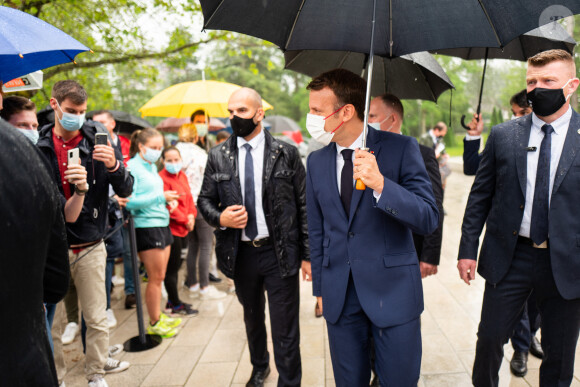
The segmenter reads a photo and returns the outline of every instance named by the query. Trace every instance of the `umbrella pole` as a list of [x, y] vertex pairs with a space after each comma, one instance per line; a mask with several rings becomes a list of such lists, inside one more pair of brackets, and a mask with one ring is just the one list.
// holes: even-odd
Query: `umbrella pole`
[[[373, 11], [371, 33], [371, 40], [368, 64], [367, 67], [367, 85], [365, 105], [364, 119], [363, 124], [363, 131], [362, 146], [361, 150], [367, 151], [368, 149], [366, 146], [367, 135], [368, 129], [368, 117], [370, 104], [372, 75], [373, 71], [374, 53], [374, 37], [375, 29], [376, 7], [376, 0], [373, 0]], [[366, 186], [359, 178], [356, 182], [356, 190], [365, 190]]]
[[[488, 58], [488, 53], [489, 49], [490, 48], [486, 47], [485, 55], [484, 64], [481, 83], [479, 97], [477, 110], [476, 117], [476, 121], [480, 122], [479, 121], [479, 117], [481, 110], [482, 97], [484, 85], [486, 70]], [[465, 123], [465, 115], [462, 115], [461, 120], [461, 124], [466, 130], [470, 130], [470, 129]]]

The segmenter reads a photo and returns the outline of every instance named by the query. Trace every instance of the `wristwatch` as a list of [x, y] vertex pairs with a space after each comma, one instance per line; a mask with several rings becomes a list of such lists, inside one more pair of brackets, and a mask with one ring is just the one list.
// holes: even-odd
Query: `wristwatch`
[[79, 189], [77, 185], [75, 185], [74, 189], [77, 194], [82, 196], [83, 195], [84, 195], [89, 191], [88, 186], [87, 184], [87, 188], [84, 190]]

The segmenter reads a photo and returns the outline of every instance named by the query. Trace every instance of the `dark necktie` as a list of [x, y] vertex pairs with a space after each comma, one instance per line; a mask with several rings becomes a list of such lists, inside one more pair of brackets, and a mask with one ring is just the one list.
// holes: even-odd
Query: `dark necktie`
[[248, 219], [245, 231], [246, 235], [250, 240], [254, 240], [257, 235], [256, 211], [255, 204], [254, 178], [253, 159], [251, 152], [252, 146], [248, 143], [243, 145], [246, 149], [245, 167], [244, 184], [244, 195], [245, 207], [248, 215]]
[[531, 218], [530, 237], [535, 244], [539, 245], [548, 239], [549, 213], [549, 195], [550, 173], [551, 145], [551, 134], [554, 130], [552, 125], [544, 124], [541, 129], [545, 134], [540, 147], [533, 202]]
[[341, 176], [341, 199], [344, 208], [348, 217], [350, 213], [350, 207], [353, 191], [353, 166], [352, 157], [353, 149], [345, 149], [341, 151], [344, 161], [344, 165], [342, 169]]

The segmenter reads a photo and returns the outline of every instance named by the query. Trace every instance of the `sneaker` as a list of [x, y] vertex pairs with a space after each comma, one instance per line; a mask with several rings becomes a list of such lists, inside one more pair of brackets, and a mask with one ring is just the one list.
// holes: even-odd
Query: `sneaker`
[[197, 298], [199, 295], [200, 286], [199, 283], [195, 285], [191, 286], [187, 286], [184, 282], [184, 287], [188, 290], [189, 296], [192, 298]]
[[128, 294], [125, 299], [125, 309], [131, 309], [136, 307], [136, 298], [135, 294]]
[[116, 373], [124, 371], [128, 369], [130, 365], [130, 363], [129, 362], [117, 360], [110, 357], [108, 357], [104, 367], [105, 373], [109, 374], [110, 373]]
[[88, 384], [89, 387], [109, 387], [103, 376], [98, 374], [99, 375], [93, 375]]
[[125, 281], [124, 278], [119, 277], [115, 275], [113, 275], [111, 280], [113, 285], [117, 286], [121, 286], [124, 285]]
[[181, 318], [174, 318], [170, 317], [163, 313], [161, 313], [160, 316], [160, 320], [163, 324], [164, 325], [171, 328], [174, 328], [181, 324], [182, 320]]
[[108, 327], [111, 328], [115, 327], [117, 325], [117, 321], [115, 317], [114, 313], [112, 309], [107, 309], [106, 311], [107, 317]]
[[200, 289], [200, 298], [203, 300], [212, 300], [225, 298], [227, 295], [224, 291], [220, 291], [210, 284], [209, 286], [204, 289]]
[[109, 357], [113, 357], [119, 354], [124, 351], [124, 348], [122, 344], [116, 344], [112, 346], [109, 346], [108, 349]]
[[160, 320], [154, 325], [148, 324], [147, 333], [151, 335], [157, 335], [162, 337], [163, 338], [170, 338], [174, 336], [179, 332], [176, 328], [172, 328], [167, 326]]
[[74, 322], [69, 322], [66, 326], [63, 334], [62, 335], [61, 340], [63, 345], [67, 345], [73, 342], [79, 329], [78, 324]]
[[199, 312], [197, 309], [193, 309], [189, 304], [182, 303], [182, 304], [172, 307], [171, 313], [176, 314], [178, 314], [188, 316], [197, 316]]

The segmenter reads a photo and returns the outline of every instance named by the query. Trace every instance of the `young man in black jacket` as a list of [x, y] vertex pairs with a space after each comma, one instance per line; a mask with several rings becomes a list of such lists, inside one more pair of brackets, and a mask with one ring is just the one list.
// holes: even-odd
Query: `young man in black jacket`
[[299, 343], [299, 291], [298, 272], [301, 266], [305, 277], [310, 277], [309, 246], [306, 221], [305, 172], [297, 148], [275, 139], [263, 129], [261, 122], [264, 117], [261, 98], [255, 90], [242, 88], [231, 95], [228, 105], [234, 135], [220, 145], [210, 150], [198, 203], [198, 209], [209, 224], [216, 227], [216, 254], [220, 270], [227, 276], [234, 279], [237, 296], [244, 309], [244, 316], [253, 372], [247, 386], [263, 386], [264, 380], [270, 373], [264, 311], [265, 305], [264, 288], [268, 293], [268, 297], [275, 362], [279, 375], [278, 386], [299, 386], [301, 381], [301, 365]]
[[[106, 130], [100, 129], [92, 122], [85, 122], [87, 95], [83, 87], [73, 80], [58, 81], [53, 88], [50, 103], [55, 113], [55, 124], [43, 127], [40, 131], [40, 137], [37, 145], [49, 161], [52, 177], [58, 186], [63, 204], [72, 195], [85, 195], [84, 205], [76, 222], [66, 224], [69, 249], [69, 260], [71, 267], [71, 279], [75, 284], [87, 328], [86, 341], [86, 375], [90, 386], [108, 386], [103, 378], [105, 372], [116, 371], [129, 367], [127, 363], [119, 362], [108, 358], [108, 328], [106, 314], [105, 274], [106, 250], [103, 242], [108, 216], [109, 183], [119, 197], [128, 197], [132, 191], [133, 179], [122, 163], [122, 156], [115, 153], [108, 140], [106, 145], [96, 145], [95, 138], [97, 133], [107, 134]], [[73, 149], [78, 149], [80, 162], [87, 170], [88, 191], [69, 184], [63, 177], [68, 162], [66, 153]], [[62, 359], [57, 333], [54, 338], [57, 363]], [[57, 364], [61, 383], [64, 364]]]

